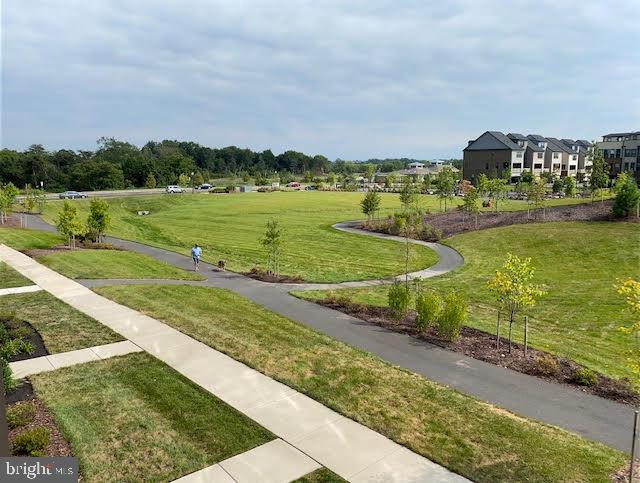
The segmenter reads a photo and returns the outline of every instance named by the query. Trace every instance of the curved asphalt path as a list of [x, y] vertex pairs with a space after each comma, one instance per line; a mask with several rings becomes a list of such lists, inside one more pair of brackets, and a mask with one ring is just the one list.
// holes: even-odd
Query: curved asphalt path
[[[625, 451], [630, 448], [633, 411], [631, 407], [588, 394], [573, 388], [547, 382], [541, 379], [489, 364], [380, 327], [331, 309], [289, 295], [288, 290], [302, 285], [265, 283], [231, 272], [217, 272], [211, 264], [201, 263], [201, 274], [208, 278], [203, 282], [132, 280], [100, 280], [82, 281], [86, 285], [92, 287], [101, 285], [159, 283], [188, 284], [229, 289], [277, 313], [350, 345], [371, 353], [389, 362], [419, 374], [430, 380], [449, 386], [478, 399], [483, 400], [522, 416], [557, 426]], [[191, 257], [130, 241], [108, 237], [107, 241], [121, 248], [148, 255], [186, 270], [192, 270]], [[34, 216], [29, 217], [29, 228], [55, 232], [55, 228]]]

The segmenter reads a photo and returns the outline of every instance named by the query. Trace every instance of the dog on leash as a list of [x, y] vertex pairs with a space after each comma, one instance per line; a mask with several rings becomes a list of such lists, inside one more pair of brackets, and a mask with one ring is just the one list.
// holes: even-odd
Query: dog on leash
[[217, 266], [217, 268], [221, 270], [225, 270], [226, 262], [225, 260], [219, 260]]

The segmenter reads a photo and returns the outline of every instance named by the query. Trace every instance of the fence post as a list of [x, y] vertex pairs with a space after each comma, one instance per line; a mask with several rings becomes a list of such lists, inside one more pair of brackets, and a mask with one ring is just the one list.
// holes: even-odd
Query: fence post
[[525, 358], [527, 357], [528, 345], [528, 317], [526, 314], [524, 317], [524, 354]]
[[502, 312], [498, 311], [497, 325], [496, 334], [497, 339], [496, 340], [496, 349], [499, 350], [500, 338], [500, 325], [501, 313]]
[[638, 423], [639, 411], [635, 409], [634, 415], [633, 436], [631, 448], [630, 467], [629, 482], [632, 483], [633, 479], [634, 467], [635, 451], [637, 436]]

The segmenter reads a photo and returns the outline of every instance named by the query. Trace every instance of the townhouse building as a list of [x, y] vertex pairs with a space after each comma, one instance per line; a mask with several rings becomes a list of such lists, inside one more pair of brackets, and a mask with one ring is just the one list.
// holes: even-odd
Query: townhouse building
[[640, 131], [631, 131], [633, 132], [612, 133], [604, 135], [602, 141], [597, 143], [598, 147], [610, 169], [610, 175], [613, 179], [621, 172], [633, 172], [640, 180]]
[[510, 133], [506, 135], [499, 131], [487, 131], [475, 140], [471, 140], [463, 151], [463, 171], [465, 179], [473, 181], [481, 174], [488, 176], [502, 176], [506, 170], [510, 170], [511, 182], [517, 182], [523, 171], [527, 170], [538, 176], [549, 173], [562, 177], [570, 176], [582, 181], [588, 180], [590, 170], [590, 162], [588, 158], [588, 153], [592, 143], [582, 140], [576, 141], [569, 139], [557, 139], [534, 134], [525, 135], [517, 133]]

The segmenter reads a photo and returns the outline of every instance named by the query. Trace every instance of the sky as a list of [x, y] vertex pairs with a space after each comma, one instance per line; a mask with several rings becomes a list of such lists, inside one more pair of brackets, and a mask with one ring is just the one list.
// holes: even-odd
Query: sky
[[50, 149], [94, 149], [100, 136], [114, 137], [142, 146], [146, 141], [168, 139], [191, 140], [213, 147], [233, 145], [259, 150], [272, 149], [276, 154], [289, 149], [343, 159], [406, 157], [425, 159], [460, 157], [467, 142], [488, 130], [538, 134], [561, 138], [596, 139], [608, 132], [640, 130], [640, 0], [512, 0], [343, 0], [216, 1], [212, 0], [5, 0], [2, 4], [2, 148], [23, 149], [36, 142]]

